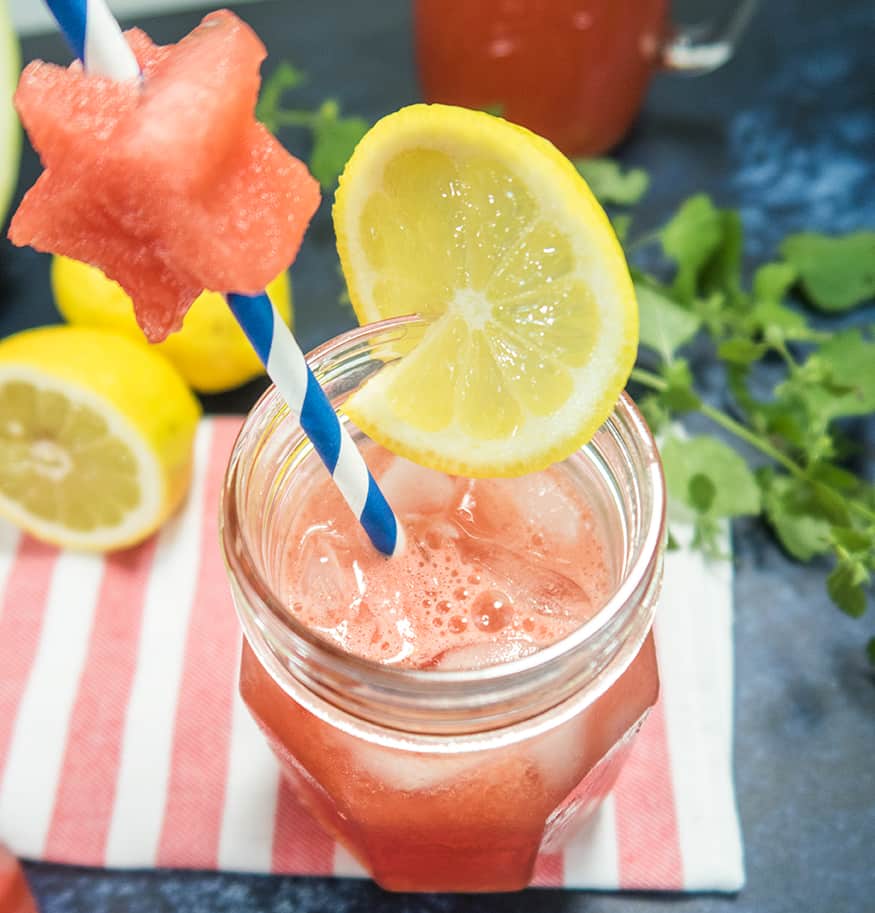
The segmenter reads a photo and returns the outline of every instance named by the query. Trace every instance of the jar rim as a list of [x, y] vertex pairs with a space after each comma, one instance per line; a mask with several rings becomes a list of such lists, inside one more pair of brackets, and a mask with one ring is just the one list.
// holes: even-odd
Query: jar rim
[[[647, 582], [664, 537], [666, 501], [664, 475], [653, 435], [631, 398], [623, 391], [608, 420], [619, 418], [622, 425], [629, 429], [646, 461], [646, 473], [650, 490], [646, 513], [640, 518], [643, 531], [620, 583], [592, 617], [565, 637], [526, 656], [477, 669], [463, 670], [418, 669], [390, 666], [350, 653], [309, 629], [292, 615], [257, 568], [247, 536], [241, 533], [241, 496], [238, 466], [256, 427], [264, 428], [289, 409], [273, 384], [260, 397], [246, 417], [234, 443], [224, 479], [220, 505], [220, 542], [228, 572], [237, 580], [246, 582], [247, 596], [255, 596], [268, 613], [270, 618], [330, 665], [391, 688], [435, 691], [445, 687], [494, 686], [534, 672], [565, 658], [595, 638], [609, 626]], [[342, 333], [311, 350], [305, 358], [315, 374], [333, 356], [394, 330], [423, 325], [423, 318], [412, 315], [367, 324]]]

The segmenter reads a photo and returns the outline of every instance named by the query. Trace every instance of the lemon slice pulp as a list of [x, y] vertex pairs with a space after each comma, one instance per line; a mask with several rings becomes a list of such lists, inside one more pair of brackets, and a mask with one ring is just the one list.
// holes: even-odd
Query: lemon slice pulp
[[391, 449], [433, 469], [471, 476], [510, 476], [535, 471], [565, 457], [591, 437], [610, 413], [630, 373], [637, 349], [637, 306], [624, 256], [605, 214], [571, 163], [546, 140], [488, 114], [440, 105], [415, 105], [383, 118], [360, 142], [341, 179], [334, 210], [338, 247], [353, 306], [361, 323], [418, 312], [431, 323], [418, 345], [400, 361], [384, 369], [346, 403], [345, 411], [367, 434]]
[[131, 545], [145, 538], [175, 509], [185, 492], [190, 478], [193, 439], [200, 407], [170, 363], [146, 346], [103, 331], [65, 327], [52, 327], [20, 333], [0, 343], [0, 513], [41, 539], [67, 547], [90, 550], [109, 550]]

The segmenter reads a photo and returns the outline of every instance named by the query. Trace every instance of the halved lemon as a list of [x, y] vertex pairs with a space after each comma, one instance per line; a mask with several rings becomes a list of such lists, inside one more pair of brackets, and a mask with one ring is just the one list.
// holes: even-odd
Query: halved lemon
[[381, 119], [360, 142], [341, 177], [333, 212], [339, 252], [353, 307], [361, 323], [418, 312], [430, 325], [413, 350], [378, 374], [345, 403], [345, 411], [368, 435], [392, 450], [433, 469], [471, 476], [513, 476], [535, 471], [566, 457], [589, 439], [609, 415], [634, 365], [638, 338], [637, 306], [625, 258], [607, 217], [572, 164], [545, 139], [486, 113], [440, 105], [413, 105]]
[[178, 505], [187, 490], [191, 472], [194, 436], [200, 412], [199, 405], [171, 363], [144, 343], [101, 330], [69, 327], [47, 327], [20, 333], [0, 342], [0, 513], [37, 537], [65, 547], [89, 550], [111, 550], [131, 545], [149, 536]]

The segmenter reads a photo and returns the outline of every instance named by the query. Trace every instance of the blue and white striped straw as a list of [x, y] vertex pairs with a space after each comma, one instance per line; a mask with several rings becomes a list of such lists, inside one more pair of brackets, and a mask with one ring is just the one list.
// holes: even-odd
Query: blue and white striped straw
[[[403, 549], [403, 531], [345, 427], [341, 424], [325, 393], [314, 377], [295, 338], [266, 294], [253, 295], [229, 294], [227, 298], [231, 310], [265, 367], [267, 372], [325, 464], [340, 492], [378, 550], [389, 556]], [[45, 0], [76, 55], [90, 71], [118, 80], [139, 78], [139, 66], [105, 0]]]
[[403, 546], [403, 533], [393, 513], [346, 428], [341, 424], [327, 396], [310, 369], [295, 338], [266, 294], [262, 293], [254, 296], [234, 294], [226, 296], [229, 306], [276, 386], [326, 466], [342, 495], [376, 547], [387, 555], [396, 554]]

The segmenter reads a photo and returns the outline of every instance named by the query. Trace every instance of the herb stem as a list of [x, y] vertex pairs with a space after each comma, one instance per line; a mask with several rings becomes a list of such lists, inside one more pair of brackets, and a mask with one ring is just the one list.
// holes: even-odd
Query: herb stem
[[798, 478], [805, 478], [805, 472], [797, 463], [766, 440], [752, 431], [724, 412], [706, 403], [702, 403], [699, 410], [719, 426], [732, 433], [759, 451], [777, 462]]
[[627, 252], [635, 250], [648, 245], [658, 240], [661, 237], [662, 229], [654, 229], [643, 234], [631, 241], [625, 243], [624, 247]]
[[797, 371], [799, 367], [798, 363], [795, 359], [783, 340], [776, 340], [770, 343], [774, 351], [776, 351], [783, 360], [791, 374]]
[[[700, 400], [699, 411], [716, 424], [734, 435], [782, 466], [795, 477], [804, 480], [808, 480], [805, 469], [766, 440], [724, 412]], [[664, 392], [668, 387], [667, 382], [657, 374], [636, 366], [631, 373], [632, 380], [656, 392]], [[875, 514], [858, 501], [850, 498], [845, 498], [848, 509], [871, 522], [875, 522]], [[835, 491], [832, 487], [820, 482], [825, 488]]]
[[[724, 412], [701, 401], [699, 410], [718, 425], [781, 465], [798, 478], [805, 478], [805, 473], [802, 467], [767, 441]], [[656, 374], [641, 368], [634, 368], [631, 374], [631, 379], [657, 392], [663, 392], [668, 388], [668, 384]]]

